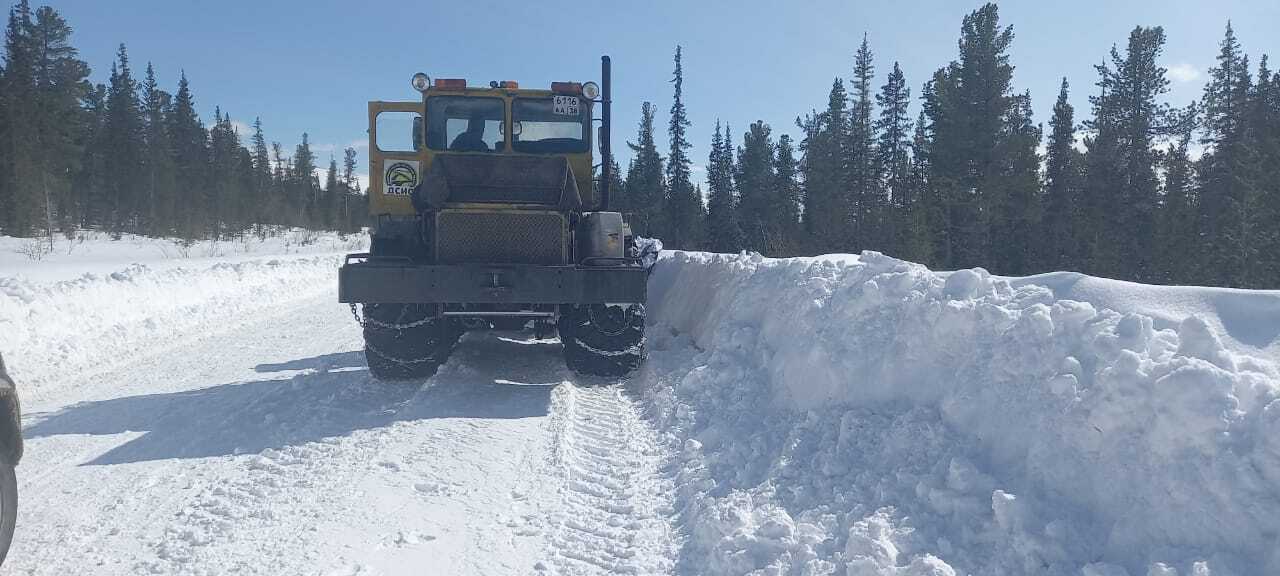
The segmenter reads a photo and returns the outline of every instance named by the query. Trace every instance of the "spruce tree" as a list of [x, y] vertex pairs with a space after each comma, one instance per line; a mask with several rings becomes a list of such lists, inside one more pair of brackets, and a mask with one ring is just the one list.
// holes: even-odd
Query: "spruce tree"
[[323, 228], [334, 230], [337, 229], [337, 221], [340, 193], [338, 179], [338, 169], [336, 159], [331, 156], [330, 163], [326, 172], [326, 178], [322, 196], [322, 206], [321, 211]]
[[36, 119], [37, 96], [35, 74], [37, 54], [32, 32], [33, 26], [31, 11], [27, 0], [21, 0], [10, 10], [6, 28], [3, 83], [0, 87], [0, 115], [4, 129], [2, 147], [0, 151], [0, 174], [4, 179], [0, 184], [0, 225], [6, 233], [18, 236], [27, 236], [34, 233], [42, 220], [43, 195], [40, 185], [40, 158], [27, 144], [38, 137]]
[[[68, 231], [74, 226], [72, 220], [72, 179], [80, 161], [84, 115], [81, 104], [88, 90], [88, 65], [77, 58], [77, 51], [70, 43], [71, 29], [60, 15], [52, 8], [45, 6], [36, 10], [31, 39], [35, 50], [34, 85], [35, 102], [33, 124], [35, 128], [32, 139], [27, 144], [36, 161], [39, 178], [41, 223], [51, 237], [55, 227]], [[55, 225], [55, 218], [61, 222]]]
[[774, 149], [775, 153], [772, 170], [774, 178], [774, 182], [770, 189], [769, 228], [771, 235], [765, 242], [766, 253], [772, 256], [791, 256], [797, 253], [800, 236], [800, 209], [802, 198], [802, 191], [798, 181], [799, 173], [799, 164], [795, 154], [795, 148], [789, 135], [782, 133]]
[[107, 142], [105, 129], [106, 121], [106, 87], [102, 84], [97, 84], [91, 88], [86, 96], [84, 104], [85, 116], [82, 151], [78, 170], [74, 178], [74, 187], [72, 195], [76, 213], [71, 219], [76, 227], [87, 227], [105, 221], [100, 209], [105, 206], [107, 164], [106, 159]]
[[1208, 263], [1214, 270], [1213, 280], [1224, 285], [1247, 287], [1256, 286], [1254, 275], [1260, 256], [1262, 229], [1274, 227], [1274, 223], [1258, 222], [1261, 195], [1256, 185], [1253, 141], [1249, 125], [1249, 102], [1253, 87], [1247, 60], [1229, 22], [1215, 66], [1209, 70], [1210, 79], [1205, 88], [1202, 144], [1207, 147], [1200, 163], [1201, 199], [1208, 243], [1214, 248]]
[[1040, 270], [1035, 257], [1044, 250], [1041, 245], [1043, 238], [1038, 229], [1041, 216], [1041, 188], [1040, 174], [1041, 158], [1037, 150], [1041, 141], [1041, 128], [1033, 122], [1030, 95], [1028, 91], [1014, 97], [995, 155], [999, 163], [992, 171], [989, 181], [987, 210], [991, 213], [989, 234], [990, 242], [990, 266], [1007, 274], [1021, 275]]
[[885, 250], [884, 219], [887, 202], [880, 184], [875, 127], [873, 116], [873, 93], [872, 82], [874, 75], [873, 57], [866, 34], [856, 54], [852, 80], [853, 99], [848, 128], [848, 143], [845, 150], [847, 175], [844, 180], [847, 190], [845, 201], [848, 209], [845, 251], [854, 251], [865, 249]]
[[634, 155], [628, 168], [622, 206], [625, 212], [629, 213], [633, 229], [636, 234], [643, 237], [652, 237], [659, 232], [662, 226], [661, 217], [664, 197], [663, 160], [657, 151], [653, 131], [654, 109], [651, 103], [643, 102], [641, 109], [641, 114], [636, 143], [627, 142]]
[[940, 203], [934, 201], [929, 184], [930, 162], [929, 162], [932, 139], [926, 113], [922, 110], [917, 119], [911, 145], [911, 160], [907, 184], [904, 188], [905, 196], [901, 202], [904, 208], [903, 240], [901, 257], [914, 262], [933, 265], [935, 241], [934, 231], [937, 227], [931, 224], [938, 220], [942, 210]]
[[251, 137], [252, 155], [252, 196], [254, 220], [258, 224], [264, 224], [271, 221], [271, 215], [276, 213], [276, 205], [280, 200], [273, 194], [272, 177], [272, 167], [269, 150], [260, 118], [255, 118], [253, 126], [254, 133]]
[[1156, 252], [1153, 256], [1155, 273], [1152, 281], [1173, 284], [1208, 280], [1201, 267], [1205, 264], [1202, 256], [1206, 251], [1200, 233], [1199, 210], [1194, 181], [1194, 165], [1190, 157], [1189, 150], [1196, 124], [1194, 120], [1196, 109], [1193, 105], [1189, 111], [1191, 118], [1181, 124], [1181, 132], [1175, 145], [1163, 159], [1164, 180], [1163, 185], [1163, 201], [1157, 222]]
[[1170, 108], [1159, 99], [1168, 89], [1165, 69], [1157, 64], [1165, 39], [1163, 29], [1138, 27], [1131, 32], [1125, 56], [1121, 56], [1116, 46], [1111, 49], [1110, 63], [1097, 66], [1099, 93], [1089, 99], [1095, 112], [1086, 125], [1094, 134], [1086, 140], [1086, 185], [1083, 204], [1085, 212], [1082, 228], [1087, 265], [1085, 271], [1094, 274], [1140, 281], [1149, 280], [1154, 276], [1152, 261], [1159, 182], [1157, 175], [1157, 140], [1170, 133]]
[[1008, 191], [999, 181], [1007, 177], [1000, 153], [1006, 146], [1004, 141], [1012, 135], [1010, 123], [1020, 119], [1015, 115], [1018, 103], [1011, 91], [1013, 67], [1009, 62], [1008, 51], [1014, 37], [1012, 27], [1000, 27], [997, 5], [989, 3], [965, 17], [962, 24], [959, 59], [935, 73], [925, 103], [934, 135], [929, 180], [947, 215], [941, 222], [939, 264], [944, 267], [993, 266], [991, 256], [991, 227], [997, 208], [1007, 201], [1001, 196]]
[[308, 133], [303, 133], [301, 142], [297, 145], [292, 161], [290, 192], [291, 209], [295, 211], [297, 225], [310, 228], [317, 224], [317, 194], [319, 186], [315, 174], [316, 167], [314, 154], [310, 147]]
[[779, 231], [774, 228], [775, 217], [771, 212], [777, 205], [773, 198], [775, 176], [773, 171], [774, 151], [770, 127], [762, 121], [756, 121], [743, 135], [743, 143], [737, 153], [738, 158], [735, 176], [735, 184], [739, 195], [738, 216], [743, 235], [743, 248], [765, 254], [772, 254], [780, 245], [778, 239]]
[[848, 138], [847, 94], [841, 78], [835, 78], [829, 93], [827, 109], [821, 113], [812, 114], [803, 121], [798, 120], [797, 125], [806, 133], [801, 145], [804, 156], [802, 163], [805, 183], [804, 228], [808, 237], [809, 253], [820, 253], [837, 251], [844, 247], [849, 224], [847, 216], [850, 212], [845, 178], [847, 173], [846, 151]]
[[184, 70], [180, 76], [178, 87], [168, 118], [168, 130], [171, 140], [178, 187], [174, 194], [178, 212], [175, 221], [176, 232], [186, 241], [193, 241], [202, 235], [210, 217], [204, 208], [208, 181], [208, 140], [206, 131], [194, 109], [194, 99]]
[[[1250, 105], [1250, 117], [1246, 124], [1249, 128], [1250, 142], [1255, 151], [1253, 155], [1254, 170], [1252, 174], [1256, 181], [1255, 189], [1259, 194], [1256, 218], [1263, 223], [1280, 222], [1280, 77], [1269, 69], [1267, 56], [1263, 55], [1260, 61]], [[1280, 227], [1263, 225], [1259, 228], [1261, 246], [1255, 285], [1266, 289], [1280, 289]]]
[[670, 139], [670, 149], [666, 169], [665, 228], [664, 243], [672, 248], [689, 250], [698, 249], [702, 240], [701, 226], [705, 217], [702, 201], [691, 180], [688, 150], [691, 146], [686, 138], [686, 132], [690, 125], [682, 98], [683, 76], [681, 47], [677, 46], [674, 58], [674, 68], [672, 82], [674, 86], [674, 94], [668, 131]]
[[1046, 152], [1043, 231], [1043, 248], [1039, 259], [1042, 268], [1046, 270], [1069, 270], [1078, 269], [1080, 256], [1077, 245], [1077, 225], [1079, 221], [1079, 189], [1081, 184], [1082, 154], [1074, 148], [1075, 134], [1074, 108], [1069, 101], [1069, 83], [1064, 77], [1054, 106]]
[[216, 238], [228, 236], [241, 231], [244, 220], [241, 209], [243, 202], [242, 188], [243, 184], [239, 137], [233, 127], [229, 115], [223, 115], [220, 108], [215, 108], [215, 123], [209, 133], [209, 177], [205, 200], [205, 212], [208, 216], [206, 231]]
[[823, 191], [824, 184], [818, 180], [820, 164], [814, 147], [819, 146], [821, 121], [822, 115], [813, 110], [801, 117], [797, 117], [794, 124], [803, 133], [798, 145], [801, 188], [801, 221], [797, 247], [800, 254], [811, 254], [817, 251], [817, 229], [813, 211], [821, 202], [816, 199]]
[[177, 208], [174, 193], [178, 186], [172, 152], [172, 145], [165, 116], [171, 97], [158, 86], [153, 67], [149, 62], [142, 86], [142, 108], [144, 119], [144, 152], [146, 193], [144, 202], [146, 206], [146, 229], [149, 234], [160, 235], [172, 232]]
[[339, 219], [342, 232], [355, 232], [359, 230], [359, 226], [363, 219], [364, 211], [359, 208], [364, 205], [358, 201], [360, 189], [356, 173], [356, 149], [347, 146], [344, 150], [343, 170], [341, 180], [341, 188], [342, 192]]
[[137, 82], [133, 77], [125, 45], [120, 43], [108, 86], [105, 129], [107, 141], [106, 160], [109, 169], [106, 180], [109, 220], [107, 224], [116, 236], [125, 231], [141, 232], [137, 216], [144, 207], [145, 200], [142, 191], [146, 190], [146, 180], [142, 170], [145, 146], [145, 130], [141, 103], [139, 99]]
[[881, 112], [874, 128], [878, 135], [876, 167], [881, 171], [877, 178], [881, 183], [882, 196], [880, 200], [882, 207], [878, 218], [880, 238], [879, 250], [896, 255], [905, 254], [908, 240], [910, 200], [909, 183], [910, 172], [911, 122], [908, 115], [910, 92], [899, 64], [895, 62], [893, 68], [876, 99]]
[[706, 234], [706, 249], [717, 252], [736, 252], [742, 249], [741, 231], [737, 219], [737, 204], [733, 187], [734, 162], [732, 145], [729, 139], [729, 131], [727, 126], [722, 134], [721, 123], [717, 120], [707, 167], [708, 199]]

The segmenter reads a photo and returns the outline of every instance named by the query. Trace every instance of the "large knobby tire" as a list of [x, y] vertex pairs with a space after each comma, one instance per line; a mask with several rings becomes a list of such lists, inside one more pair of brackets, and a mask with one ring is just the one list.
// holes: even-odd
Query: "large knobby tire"
[[364, 324], [365, 356], [371, 374], [378, 380], [410, 380], [427, 378], [435, 374], [439, 366], [445, 362], [462, 333], [458, 323], [446, 318], [434, 318], [435, 306], [420, 304], [365, 304], [364, 309]]
[[560, 319], [557, 326], [564, 349], [566, 363], [571, 370], [582, 374], [613, 377], [627, 375], [638, 367], [645, 357], [644, 342], [645, 313], [642, 305], [637, 304], [629, 306], [566, 306], [562, 309]]
[[0, 564], [3, 563], [9, 549], [15, 529], [18, 500], [16, 475], [13, 465], [0, 458]]

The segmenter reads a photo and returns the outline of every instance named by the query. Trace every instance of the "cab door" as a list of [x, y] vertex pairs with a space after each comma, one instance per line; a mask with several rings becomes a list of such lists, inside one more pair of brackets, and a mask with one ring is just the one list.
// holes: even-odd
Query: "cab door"
[[421, 183], [427, 164], [425, 141], [423, 133], [423, 101], [395, 102], [372, 101], [368, 103], [369, 139], [369, 203], [370, 213], [376, 220], [379, 215], [411, 216], [415, 214], [410, 195]]

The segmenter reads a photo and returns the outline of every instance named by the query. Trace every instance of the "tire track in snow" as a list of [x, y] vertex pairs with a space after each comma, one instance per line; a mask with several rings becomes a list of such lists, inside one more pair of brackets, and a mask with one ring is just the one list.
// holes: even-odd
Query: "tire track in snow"
[[[155, 433], [169, 420], [187, 420], [192, 412], [172, 413], [183, 400], [134, 403], [148, 396], [128, 396], [129, 392], [150, 392], [156, 398], [202, 393], [187, 388], [197, 382], [224, 382], [233, 369], [210, 366], [208, 351], [240, 356], [261, 347], [262, 341], [246, 342], [242, 335], [247, 332], [261, 333], [301, 314], [308, 323], [330, 315], [330, 297], [303, 299], [265, 315], [229, 318], [221, 331], [186, 336], [159, 350], [143, 350], [133, 365], [70, 375], [68, 389], [80, 390], [82, 397], [109, 399], [97, 409], [83, 409], [94, 401], [68, 403], [55, 410], [33, 411], [23, 416], [30, 449], [19, 471], [20, 491], [24, 502], [33, 503], [19, 509], [19, 529], [6, 566], [27, 573], [66, 573], [68, 561], [81, 569], [94, 565], [92, 573], [154, 572], [160, 565], [151, 544], [162, 540], [182, 514], [200, 508], [190, 503], [203, 501], [209, 483], [228, 484], [223, 475], [232, 459], [194, 460], [175, 456], [196, 454], [210, 438], [198, 433], [173, 435]], [[235, 429], [234, 415], [250, 411], [266, 395], [246, 393], [217, 408], [224, 418], [201, 417], [199, 430]], [[74, 509], [56, 504], [69, 497], [78, 502]], [[115, 524], [114, 519], [123, 515], [129, 519], [128, 525]], [[44, 428], [50, 417], [58, 420], [52, 431]], [[145, 463], [161, 460], [170, 462], [159, 467]]]
[[663, 472], [664, 465], [654, 432], [642, 420], [638, 409], [620, 385], [583, 387], [568, 385], [557, 389], [553, 408], [556, 415], [556, 464], [561, 472], [560, 504], [549, 543], [554, 573], [563, 575], [672, 573], [677, 546], [671, 521], [671, 506], [666, 495], [671, 493], [672, 479]]
[[406, 573], [527, 574], [670, 573], [674, 555], [660, 457], [649, 430], [621, 386], [580, 388], [563, 364], [559, 344], [483, 333], [469, 334], [437, 376], [421, 386], [374, 383], [359, 364], [359, 334], [345, 309], [324, 296], [258, 318], [229, 318], [219, 333], [193, 335], [139, 357], [129, 366], [79, 375], [61, 399], [46, 400], [43, 411], [28, 416], [29, 458], [19, 473], [26, 502], [15, 547], [5, 568], [28, 574], [251, 574]]

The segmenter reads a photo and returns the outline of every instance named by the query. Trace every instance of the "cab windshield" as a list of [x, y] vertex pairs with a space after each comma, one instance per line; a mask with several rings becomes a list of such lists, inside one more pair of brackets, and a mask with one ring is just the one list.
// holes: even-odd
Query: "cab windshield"
[[512, 146], [514, 151], [529, 153], [579, 153], [588, 151], [589, 143], [587, 137], [590, 118], [587, 101], [577, 96], [567, 95], [556, 95], [544, 98], [518, 98], [513, 101], [513, 131]]
[[501, 151], [503, 144], [502, 128], [505, 115], [504, 102], [501, 98], [457, 96], [434, 96], [427, 99], [426, 114], [426, 142], [429, 149], [472, 152], [490, 152]]

